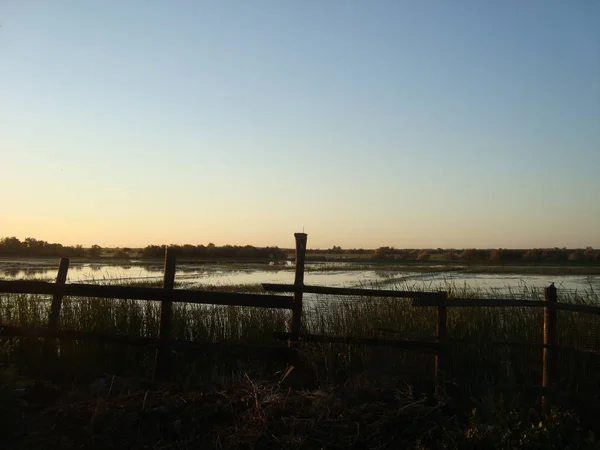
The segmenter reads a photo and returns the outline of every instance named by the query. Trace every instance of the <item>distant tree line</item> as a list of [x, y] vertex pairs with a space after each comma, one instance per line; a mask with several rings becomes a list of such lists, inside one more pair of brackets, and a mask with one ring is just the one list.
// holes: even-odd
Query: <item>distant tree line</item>
[[[169, 251], [173, 251], [177, 256], [184, 257], [211, 258], [238, 258], [242, 259], [267, 258], [275, 260], [286, 259], [286, 254], [284, 250], [277, 247], [255, 247], [250, 245], [242, 246], [233, 246], [229, 245], [221, 246], [215, 246], [212, 242], [207, 245], [168, 245]], [[166, 245], [150, 245], [142, 249], [141, 254], [142, 257], [164, 257]]]
[[[56, 243], [50, 243], [32, 238], [27, 238], [22, 241], [15, 237], [5, 237], [0, 240], [0, 256], [51, 257], [91, 257], [110, 256], [114, 258], [125, 258], [130, 257], [133, 250], [129, 248], [104, 249], [98, 244], [86, 249], [82, 245], [66, 246]], [[216, 247], [212, 242], [207, 245], [168, 245], [169, 249], [174, 252], [177, 256], [186, 257], [211, 258], [246, 258], [250, 259], [261, 258], [279, 260], [286, 258], [286, 252], [282, 249], [275, 247], [234, 246], [228, 245]], [[141, 250], [139, 257], [164, 257], [166, 245], [149, 245]]]
[[373, 253], [373, 250], [365, 249], [360, 248], [360, 249], [353, 248], [351, 249], [344, 249], [340, 246], [335, 246], [335, 245], [328, 249], [308, 249], [307, 252], [309, 254], [320, 254], [325, 255], [329, 254], [352, 255], [362, 255], [369, 254]]
[[[397, 249], [393, 247], [381, 247], [375, 250], [361, 249], [342, 249], [339, 245], [328, 249], [308, 249], [307, 253], [313, 255], [345, 255], [344, 258], [353, 255], [370, 255], [371, 259], [381, 261], [453, 261], [476, 262], [528, 262], [533, 263], [600, 262], [600, 251], [589, 247], [578, 249], [555, 248], [541, 249], [435, 249]], [[70, 246], [29, 238], [22, 241], [15, 237], [5, 237], [0, 240], [0, 256], [61, 257], [88, 257], [111, 256], [115, 258], [126, 258], [131, 256], [132, 248], [104, 249], [97, 244], [87, 249], [80, 245]], [[282, 249], [278, 247], [231, 246], [233, 245], [218, 246], [210, 242], [208, 245], [168, 245], [169, 249], [181, 257], [199, 258], [264, 259], [282, 260], [293, 253], [293, 249]], [[139, 257], [148, 257], [159, 258], [164, 256], [166, 245], [148, 245], [139, 252]]]
[[22, 241], [15, 237], [5, 237], [0, 240], [0, 255], [15, 256], [50, 257], [77, 256], [86, 256], [86, 250], [81, 245], [71, 246], [66, 246], [56, 243], [49, 243], [45, 241], [32, 238], [27, 238]]
[[396, 249], [392, 247], [380, 247], [373, 252], [372, 258], [376, 260], [421, 261], [445, 261], [508, 262], [553, 262], [557, 263], [566, 262], [600, 262], [600, 250], [595, 250], [591, 247], [580, 249], [553, 248], [549, 249], [468, 249], [457, 250], [437, 249]]

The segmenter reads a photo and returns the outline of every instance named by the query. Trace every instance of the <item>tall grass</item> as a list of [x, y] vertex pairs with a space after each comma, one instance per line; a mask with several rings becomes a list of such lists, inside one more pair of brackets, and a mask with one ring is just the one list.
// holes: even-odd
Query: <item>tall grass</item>
[[[448, 333], [457, 342], [446, 356], [447, 379], [462, 385], [509, 385], [538, 384], [541, 377], [541, 349], [527, 346], [542, 343], [543, 310], [531, 308], [450, 308], [448, 312]], [[436, 309], [429, 307], [414, 307], [404, 299], [306, 295], [303, 323], [305, 333], [326, 335], [416, 340], [425, 340], [434, 335]], [[339, 344], [307, 344], [302, 347], [302, 356], [314, 379], [323, 384], [340, 383], [358, 375], [396, 382], [400, 377], [430, 383], [433, 374], [433, 356], [382, 347], [347, 346]], [[204, 342], [225, 342], [265, 346], [286, 345], [273, 339], [272, 332], [286, 331], [290, 314], [287, 310], [188, 304], [175, 304], [173, 310], [173, 338]], [[64, 329], [143, 337], [157, 337], [160, 313], [160, 303], [130, 300], [110, 300], [77, 297], [64, 299], [59, 326]], [[155, 353], [145, 348], [93, 342], [61, 342], [60, 347], [61, 363], [74, 373], [95, 375], [105, 372], [144, 376], [151, 374]], [[241, 376], [245, 371], [274, 372], [277, 367], [251, 355], [231, 357], [226, 350], [210, 352], [176, 352], [174, 372], [189, 378], [214, 380], [229, 376]], [[0, 294], [0, 324], [46, 326], [50, 302], [50, 297], [21, 294]], [[569, 347], [598, 349], [600, 342], [600, 320], [594, 316], [567, 312], [559, 312], [559, 343]], [[588, 357], [566, 352], [560, 355], [560, 378], [587, 389], [596, 381], [590, 374], [591, 362]], [[39, 362], [39, 341], [32, 339], [11, 339], [10, 349], [4, 357], [32, 367]], [[453, 297], [469, 298], [498, 297], [498, 291], [476, 289], [448, 282], [443, 287]], [[558, 290], [560, 302], [599, 303], [598, 294], [592, 291], [576, 292]], [[525, 286], [519, 290], [504, 290], [501, 296], [534, 300], [542, 300], [542, 290]], [[430, 290], [434, 286], [414, 281], [392, 287], [403, 290]], [[216, 286], [213, 290], [256, 291], [258, 287]], [[509, 342], [523, 344], [519, 346], [496, 346], [492, 342]]]

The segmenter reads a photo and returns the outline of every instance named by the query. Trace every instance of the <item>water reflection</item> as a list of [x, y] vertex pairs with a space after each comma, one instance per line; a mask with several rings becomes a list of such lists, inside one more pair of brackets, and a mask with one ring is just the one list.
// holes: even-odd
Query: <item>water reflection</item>
[[[520, 275], [498, 274], [472, 274], [453, 271], [432, 273], [388, 270], [380, 266], [349, 271], [350, 266], [347, 262], [346, 265], [326, 267], [326, 270], [318, 270], [326, 266], [315, 264], [308, 264], [305, 276], [305, 284], [333, 286], [400, 289], [409, 285], [422, 289], [435, 290], [446, 289], [448, 285], [476, 287], [486, 290], [519, 290], [525, 287], [542, 288], [554, 282], [560, 289], [600, 291], [600, 276], [576, 275]], [[177, 268], [176, 280], [179, 286], [198, 288], [209, 285], [225, 286], [230, 285], [248, 285], [264, 283], [293, 283], [294, 277], [293, 266], [236, 265], [180, 264]], [[161, 280], [163, 275], [163, 268], [161, 264], [138, 264], [115, 265], [94, 263], [73, 264], [68, 271], [68, 282], [92, 282], [136, 280]], [[9, 279], [52, 279], [56, 277], [58, 267], [34, 261], [16, 261], [4, 262], [0, 261], [0, 278]]]
[[10, 278], [14, 278], [18, 277], [21, 273], [24, 273], [24, 271], [20, 269], [16, 268], [8, 268], [4, 270], [4, 276]]

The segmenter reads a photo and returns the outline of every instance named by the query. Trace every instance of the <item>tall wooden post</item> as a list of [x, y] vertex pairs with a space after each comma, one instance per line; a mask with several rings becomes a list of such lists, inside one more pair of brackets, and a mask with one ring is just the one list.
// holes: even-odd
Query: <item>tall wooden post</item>
[[[53, 296], [48, 321], [48, 330], [53, 332], [58, 330], [60, 315], [62, 304], [63, 296], [61, 287], [65, 285], [70, 262], [69, 258], [60, 258], [59, 268], [56, 281], [57, 290]], [[43, 347], [43, 358], [44, 362], [49, 362], [50, 358], [56, 357], [57, 350], [56, 347], [56, 339], [52, 338], [46, 338]]]
[[444, 372], [445, 368], [444, 365], [446, 356], [444, 353], [446, 352], [447, 334], [447, 304], [448, 292], [440, 292], [437, 310], [436, 336], [439, 347], [438, 351], [435, 356], [435, 396], [438, 397], [442, 395], [443, 391]]
[[549, 398], [549, 390], [551, 390], [556, 364], [556, 352], [555, 347], [557, 343], [557, 310], [555, 306], [557, 302], [557, 290], [553, 283], [544, 290], [545, 297], [544, 300], [548, 306], [544, 308], [544, 318], [543, 341], [544, 345], [543, 354], [543, 373], [542, 386], [543, 390], [542, 405], [543, 409], [547, 411], [550, 405]]
[[176, 270], [176, 260], [174, 252], [166, 249], [165, 254], [164, 276], [163, 283], [164, 295], [161, 304], [161, 313], [159, 329], [159, 337], [161, 344], [156, 353], [154, 378], [165, 378], [168, 376], [170, 363], [170, 348], [166, 345], [167, 341], [171, 339], [172, 325], [172, 298], [171, 293], [174, 287], [175, 274]]
[[293, 308], [292, 310], [291, 331], [292, 336], [289, 342], [289, 346], [292, 348], [297, 348], [299, 336], [302, 331], [302, 325], [303, 293], [302, 289], [304, 285], [304, 273], [307, 238], [307, 234], [303, 233], [295, 233], [296, 246], [295, 257], [295, 279], [294, 283], [295, 287]]

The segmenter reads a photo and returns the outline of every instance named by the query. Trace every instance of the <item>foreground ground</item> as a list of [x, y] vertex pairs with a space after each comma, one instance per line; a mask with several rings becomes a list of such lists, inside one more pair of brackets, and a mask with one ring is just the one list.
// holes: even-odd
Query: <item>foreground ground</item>
[[508, 408], [505, 402], [490, 398], [485, 400], [419, 397], [407, 386], [374, 387], [364, 379], [358, 378], [328, 389], [301, 389], [293, 384], [293, 373], [287, 380], [258, 382], [247, 377], [233, 385], [184, 387], [168, 384], [157, 384], [107, 375], [90, 384], [75, 386], [58, 386], [47, 382], [10, 380], [5, 370], [1, 398], [0, 447], [12, 449], [69, 449], [84, 448], [107, 449], [347, 449], [385, 449], [522, 448], [591, 449], [600, 448], [592, 428], [567, 412], [554, 412], [544, 416], [534, 407]]

